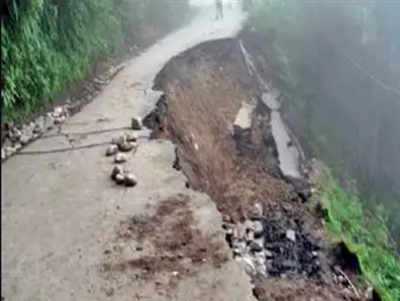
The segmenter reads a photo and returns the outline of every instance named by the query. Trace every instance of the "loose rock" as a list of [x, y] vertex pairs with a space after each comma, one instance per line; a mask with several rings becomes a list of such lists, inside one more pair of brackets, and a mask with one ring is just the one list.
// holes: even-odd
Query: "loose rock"
[[114, 144], [119, 145], [127, 142], [126, 136], [124, 135], [117, 137], [112, 139], [111, 143]]
[[134, 149], [136, 145], [135, 143], [131, 142], [124, 142], [126, 143], [119, 144], [118, 147], [121, 152], [128, 152]]
[[19, 143], [15, 144], [14, 147], [15, 151], [17, 151], [22, 148], [22, 145]]
[[263, 223], [260, 221], [254, 221], [253, 224], [253, 230], [256, 237], [262, 235], [264, 230]]
[[137, 185], [137, 180], [135, 176], [131, 173], [127, 173], [126, 175], [125, 173], [124, 181], [126, 186], [129, 187], [133, 187]]
[[20, 143], [23, 145], [25, 145], [29, 143], [30, 139], [30, 137], [25, 135], [22, 135], [20, 139]]
[[117, 154], [118, 150], [118, 146], [116, 145], [111, 145], [107, 148], [106, 152], [106, 156], [112, 156], [116, 154]]
[[122, 174], [117, 174], [115, 177], [115, 182], [120, 185], [124, 184], [125, 182], [125, 176]]
[[36, 123], [34, 128], [33, 131], [34, 134], [41, 134], [43, 130], [43, 127], [38, 123]]
[[138, 117], [134, 117], [136, 118], [132, 118], [131, 123], [131, 128], [134, 130], [141, 130], [142, 128], [142, 122], [140, 118]]
[[59, 117], [63, 114], [63, 110], [64, 111], [62, 107], [57, 107], [54, 109], [53, 116], [55, 117]]
[[250, 210], [249, 214], [249, 218], [253, 220], [257, 220], [262, 218], [263, 216], [263, 208], [261, 204], [260, 203], [256, 203]]
[[8, 157], [15, 153], [15, 148], [11, 146], [7, 146], [9, 147], [5, 147], [4, 149], [6, 157]]
[[239, 263], [249, 275], [253, 275], [256, 274], [256, 268], [253, 262], [250, 258], [246, 256], [247, 257], [237, 257], [236, 259]]
[[114, 159], [114, 162], [119, 164], [122, 163], [126, 162], [127, 160], [127, 159], [126, 155], [125, 155], [121, 153], [117, 153]]
[[262, 252], [264, 248], [264, 241], [261, 237], [261, 239], [257, 239], [252, 241], [250, 244], [250, 250], [253, 252]]
[[296, 235], [294, 230], [287, 230], [286, 235], [286, 237], [290, 240], [294, 242], [296, 242]]
[[118, 165], [114, 167], [111, 174], [111, 178], [114, 180], [116, 180], [116, 176], [118, 175], [122, 175], [124, 171], [122, 167]]
[[135, 133], [127, 133], [126, 135], [125, 133], [126, 140], [129, 142], [136, 142], [138, 138], [138, 135]]

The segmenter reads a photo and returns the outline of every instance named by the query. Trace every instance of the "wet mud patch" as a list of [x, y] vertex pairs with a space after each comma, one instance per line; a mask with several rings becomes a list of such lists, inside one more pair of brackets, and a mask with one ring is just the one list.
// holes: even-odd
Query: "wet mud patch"
[[179, 196], [162, 201], [151, 216], [133, 216], [126, 220], [121, 222], [117, 230], [117, 241], [121, 241], [127, 244], [134, 241], [137, 246], [132, 257], [124, 260], [118, 259], [104, 265], [104, 271], [112, 273], [118, 272], [122, 273], [135, 272], [136, 278], [144, 280], [152, 280], [162, 289], [174, 288], [181, 280], [194, 275], [202, 265], [210, 265], [218, 269], [229, 259], [223, 244], [219, 239], [205, 234], [196, 227], [196, 221], [189, 204], [190, 200], [188, 196], [178, 195]]

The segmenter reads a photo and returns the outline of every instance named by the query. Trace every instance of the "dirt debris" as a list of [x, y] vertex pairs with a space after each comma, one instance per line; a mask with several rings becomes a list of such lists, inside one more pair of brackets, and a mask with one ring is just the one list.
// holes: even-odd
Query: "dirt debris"
[[[179, 195], [173, 198], [162, 201], [151, 216], [133, 216], [127, 220], [122, 221], [117, 232], [118, 239], [125, 242], [136, 241], [140, 247], [135, 249], [141, 253], [134, 258], [120, 262], [112, 263], [107, 263], [104, 268], [106, 271], [121, 272], [125, 272], [128, 270], [138, 270], [141, 278], [147, 280], [153, 280], [157, 282], [159, 277], [164, 274], [169, 275], [168, 280], [167, 289], [175, 287], [179, 282], [179, 280], [192, 275], [198, 271], [198, 267], [206, 263], [218, 268], [229, 259], [227, 254], [224, 250], [223, 243], [202, 233], [196, 226], [196, 222], [192, 211], [189, 206], [190, 201], [188, 196]], [[161, 285], [161, 288], [166, 288]]]
[[[326, 256], [329, 251], [324, 241], [325, 234], [320, 218], [313, 216], [304, 205], [311, 196], [309, 184], [305, 181], [293, 181], [283, 178], [279, 171], [276, 148], [269, 124], [271, 111], [259, 101], [252, 115], [251, 128], [241, 131], [233, 130], [235, 120], [243, 102], [252, 102], [260, 98], [260, 89], [247, 73], [236, 40], [223, 40], [203, 44], [173, 59], [157, 77], [155, 87], [164, 92], [155, 110], [144, 120], [144, 124], [154, 130], [153, 137], [171, 139], [177, 146], [177, 165], [189, 178], [189, 186], [209, 194], [224, 217], [227, 238], [236, 257], [256, 282], [255, 296], [260, 300], [361, 300], [345, 285], [336, 281], [336, 272], [331, 269], [333, 262]], [[253, 220], [256, 214], [262, 225], [262, 236], [241, 226]]]

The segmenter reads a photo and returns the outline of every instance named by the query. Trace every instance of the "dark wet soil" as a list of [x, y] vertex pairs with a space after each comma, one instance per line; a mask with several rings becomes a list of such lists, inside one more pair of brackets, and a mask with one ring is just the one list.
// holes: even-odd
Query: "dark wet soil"
[[[136, 258], [126, 261], [113, 264], [105, 264], [105, 270], [109, 271], [124, 272], [128, 270], [140, 270], [142, 279], [155, 279], [162, 273], [168, 273], [173, 281], [168, 284], [174, 286], [182, 279], [196, 273], [197, 267], [206, 263], [218, 268], [229, 259], [223, 249], [223, 245], [212, 238], [205, 235], [196, 227], [196, 223], [192, 212], [188, 205], [189, 200], [187, 196], [177, 196], [176, 198], [168, 199], [160, 203], [155, 212], [150, 216], [133, 216], [127, 220], [122, 222], [117, 232], [118, 238], [126, 242], [135, 240], [141, 244], [149, 244], [156, 252], [146, 252]], [[142, 251], [140, 247], [137, 251]]]

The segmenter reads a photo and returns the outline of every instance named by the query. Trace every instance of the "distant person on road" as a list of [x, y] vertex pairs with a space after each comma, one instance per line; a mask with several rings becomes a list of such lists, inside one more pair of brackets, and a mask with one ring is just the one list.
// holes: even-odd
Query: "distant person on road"
[[223, 0], [216, 0], [216, 18], [217, 20], [222, 19], [223, 19]]

